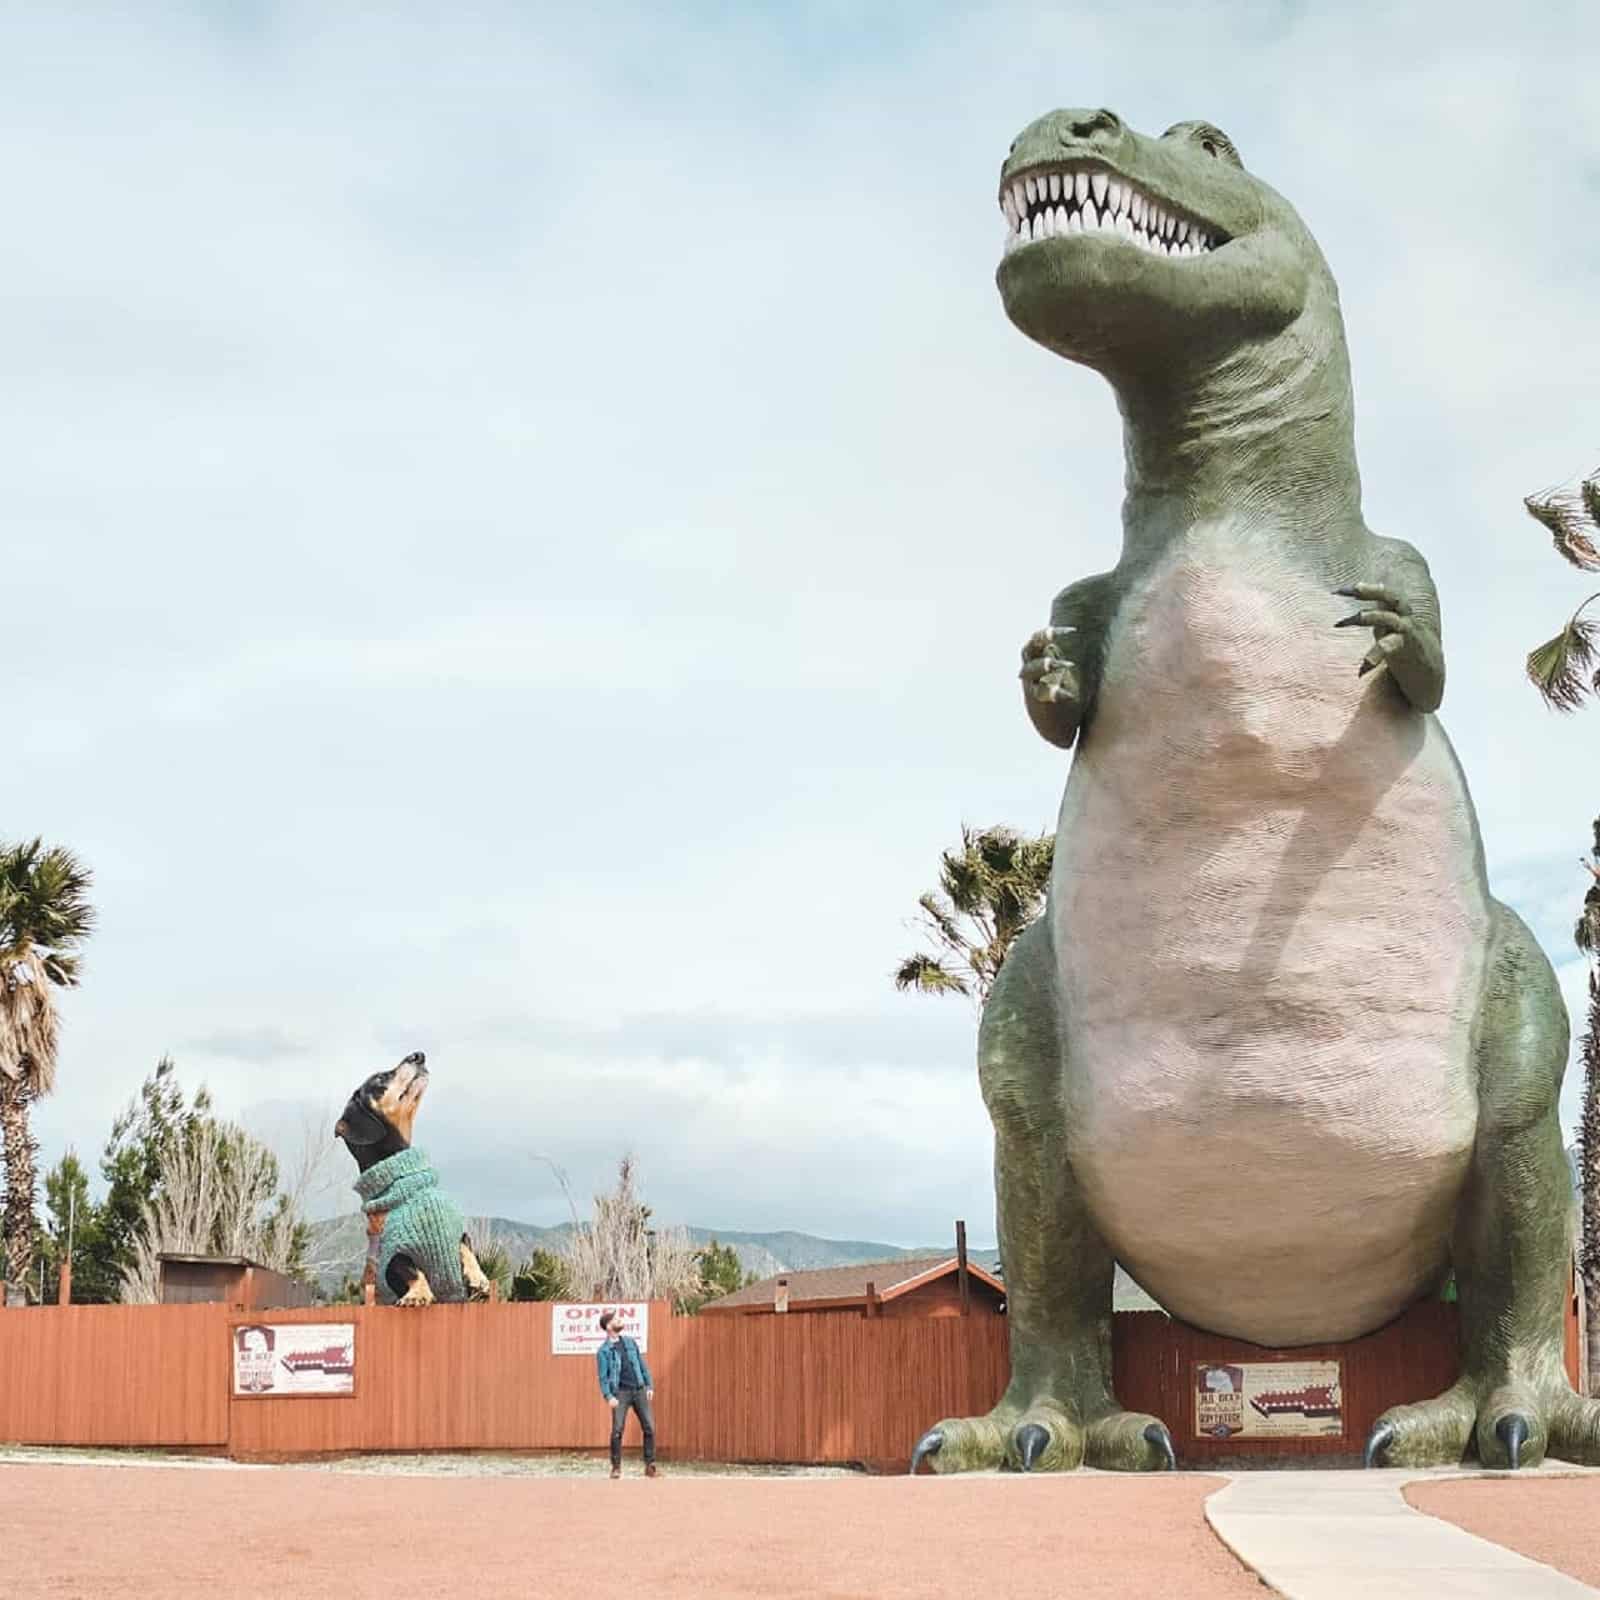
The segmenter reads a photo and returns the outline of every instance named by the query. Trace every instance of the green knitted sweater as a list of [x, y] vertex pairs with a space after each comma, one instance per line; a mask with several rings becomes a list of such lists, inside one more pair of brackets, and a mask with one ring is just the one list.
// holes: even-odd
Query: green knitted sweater
[[377, 1267], [379, 1283], [386, 1283], [385, 1272], [394, 1254], [403, 1251], [412, 1257], [425, 1276], [438, 1301], [460, 1301], [467, 1297], [460, 1256], [460, 1243], [466, 1227], [461, 1211], [438, 1188], [437, 1178], [424, 1152], [412, 1147], [377, 1163], [358, 1176], [354, 1186], [366, 1213], [384, 1213]]

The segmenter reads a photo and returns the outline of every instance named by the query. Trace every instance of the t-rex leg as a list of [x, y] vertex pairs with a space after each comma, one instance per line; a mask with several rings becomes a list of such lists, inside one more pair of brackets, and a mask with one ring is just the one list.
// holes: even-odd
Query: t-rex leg
[[1412, 1466], [1457, 1464], [1473, 1445], [1485, 1467], [1533, 1465], [1547, 1455], [1600, 1464], [1600, 1401], [1580, 1399], [1571, 1389], [1563, 1366], [1564, 1316], [1571, 1267], [1572, 1183], [1561, 1140], [1556, 1104], [1567, 1056], [1568, 1028], [1565, 1007], [1549, 963], [1519, 917], [1497, 906], [1497, 927], [1477, 1026], [1479, 1121], [1473, 1159], [1458, 1212], [1452, 1247], [1461, 1313], [1462, 1367], [1456, 1384], [1430, 1401], [1392, 1408], [1379, 1418], [1367, 1443], [1367, 1463]]
[[1054, 997], [1055, 964], [1049, 926], [1043, 918], [1029, 927], [1011, 948], [986, 1005], [979, 1034], [980, 1080], [994, 1126], [998, 1235], [1006, 1288], [1012, 1376], [1001, 1402], [984, 1417], [943, 1420], [921, 1438], [912, 1457], [912, 1471], [927, 1456], [938, 1472], [1006, 1468], [1072, 1469], [1084, 1461], [1096, 1467], [1144, 1469], [1174, 1464], [1170, 1435], [1156, 1417], [1122, 1411], [1110, 1387], [1113, 1259], [1091, 1222], [1068, 1158], [1062, 1077], [1062, 1051]]

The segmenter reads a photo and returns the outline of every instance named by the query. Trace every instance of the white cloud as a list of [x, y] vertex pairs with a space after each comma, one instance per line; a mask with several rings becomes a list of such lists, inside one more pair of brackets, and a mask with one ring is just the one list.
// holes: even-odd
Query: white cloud
[[[41, 1136], [89, 1148], [163, 1048], [232, 1104], [332, 1099], [411, 1039], [454, 1056], [429, 1109], [483, 1211], [539, 1209], [513, 1156], [478, 1165], [469, 1103], [500, 1128], [557, 1129], [572, 1166], [605, 1167], [620, 1133], [597, 1080], [652, 1107], [633, 1134], [647, 1171], [694, 1219], [937, 1239], [955, 1213], [984, 1235], [989, 1134], [970, 1074], [970, 1017], [953, 1003], [923, 1073], [880, 1044], [886, 1029], [925, 1030], [925, 1003], [887, 993], [909, 911], [960, 820], [1051, 823], [1065, 763], [1027, 731], [1011, 662], [1058, 587], [1115, 559], [1122, 461], [1106, 388], [1021, 341], [997, 308], [995, 174], [1009, 137], [1053, 103], [1109, 104], [1146, 131], [1207, 115], [1309, 219], [1342, 282], [1370, 521], [1424, 549], [1443, 593], [1452, 679], [1443, 715], [1475, 789], [1493, 870], [1561, 961], [1600, 780], [1590, 722], [1548, 717], [1519, 679], [1521, 658], [1583, 595], [1518, 509], [1520, 495], [1599, 460], [1597, 274], [1600, 45], [1576, 3], [1513, 22], [1489, 5], [1311, 9], [1264, 3], [1204, 8], [805, 9], [719, 21], [602, 5], [564, 19], [490, 7], [383, 18], [285, 4], [151, 22], [41, 11], [0, 21], [8, 239], [0, 311], [11, 469], [2, 484], [17, 674], [5, 829], [63, 839], [94, 863], [103, 915]], [[639, 1046], [654, 1018], [694, 1032], [715, 1014], [738, 1021], [682, 1066]], [[859, 1059], [794, 1031], [794, 1018], [865, 1018]], [[263, 1060], [224, 1046], [282, 1035], [307, 1053]], [[497, 1041], [492, 1019], [511, 1017], [537, 1045]]]

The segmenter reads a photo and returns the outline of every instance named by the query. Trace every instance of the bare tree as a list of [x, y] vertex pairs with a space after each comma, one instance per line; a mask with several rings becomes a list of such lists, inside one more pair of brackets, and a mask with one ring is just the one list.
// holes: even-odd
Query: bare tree
[[123, 1303], [154, 1303], [159, 1296], [159, 1257], [164, 1253], [212, 1254], [244, 1257], [279, 1272], [295, 1271], [304, 1238], [306, 1196], [317, 1186], [325, 1154], [306, 1145], [287, 1188], [280, 1188], [280, 1164], [269, 1149], [238, 1125], [207, 1118], [182, 1137], [170, 1141], [163, 1152], [161, 1185], [143, 1205], [130, 1265], [123, 1271]]
[[592, 1218], [581, 1219], [566, 1174], [546, 1157], [562, 1189], [572, 1216], [572, 1234], [556, 1248], [575, 1297], [591, 1302], [668, 1299], [676, 1303], [689, 1302], [703, 1292], [699, 1256], [683, 1228], [651, 1229], [651, 1210], [641, 1199], [636, 1186], [636, 1161], [630, 1152], [620, 1159], [616, 1187], [594, 1196]]

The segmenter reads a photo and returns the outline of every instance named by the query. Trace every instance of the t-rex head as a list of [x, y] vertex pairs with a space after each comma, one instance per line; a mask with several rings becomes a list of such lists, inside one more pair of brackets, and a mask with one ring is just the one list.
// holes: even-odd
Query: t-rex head
[[1213, 361], [1241, 344], [1269, 338], [1290, 326], [1332, 281], [1316, 243], [1288, 203], [1246, 170], [1227, 135], [1204, 122], [1180, 122], [1157, 139], [1136, 133], [1109, 110], [1065, 109], [1038, 118], [1017, 138], [1001, 170], [1000, 202], [1010, 229], [996, 279], [1008, 317], [1027, 336], [1069, 359], [1094, 367], [1115, 380], [1173, 362]]

